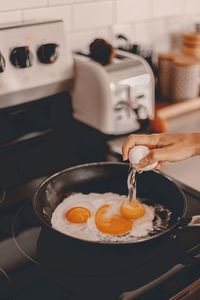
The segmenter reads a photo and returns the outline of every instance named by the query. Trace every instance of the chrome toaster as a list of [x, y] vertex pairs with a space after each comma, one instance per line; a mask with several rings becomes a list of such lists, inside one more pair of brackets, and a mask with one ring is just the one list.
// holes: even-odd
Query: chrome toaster
[[114, 135], [121, 135], [136, 131], [141, 127], [138, 118], [154, 117], [154, 104], [155, 100], [154, 93], [154, 76], [151, 68], [147, 62], [141, 57], [124, 51], [116, 50], [116, 57], [111, 64], [104, 66], [90, 59], [87, 55], [80, 54], [74, 54], [75, 72], [75, 76], [74, 87], [72, 93], [72, 101], [73, 117], [77, 120], [100, 131], [105, 134]]

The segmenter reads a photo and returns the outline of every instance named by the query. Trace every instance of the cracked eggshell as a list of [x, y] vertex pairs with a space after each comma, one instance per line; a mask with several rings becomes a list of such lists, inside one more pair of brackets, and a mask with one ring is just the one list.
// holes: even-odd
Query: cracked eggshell
[[[132, 165], [139, 164], [140, 160], [146, 156], [149, 152], [149, 148], [146, 146], [142, 146], [142, 145], [140, 146], [136, 146], [132, 148], [129, 152], [129, 160]], [[158, 162], [156, 162], [152, 164], [147, 166], [144, 168], [140, 168], [141, 171], [147, 171], [151, 170], [156, 167], [156, 166]]]

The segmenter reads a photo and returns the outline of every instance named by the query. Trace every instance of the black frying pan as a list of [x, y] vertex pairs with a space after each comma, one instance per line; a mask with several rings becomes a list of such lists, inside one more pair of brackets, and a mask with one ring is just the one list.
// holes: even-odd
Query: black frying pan
[[[36, 192], [33, 203], [34, 209], [42, 224], [55, 231], [55, 230], [51, 228], [51, 217], [54, 210], [59, 203], [63, 201], [64, 198], [74, 192], [90, 193], [95, 192], [99, 193], [112, 192], [122, 194], [127, 194], [127, 178], [129, 165], [124, 163], [114, 163], [106, 162], [104, 163], [94, 163], [76, 166], [62, 171], [50, 177], [42, 183]], [[148, 200], [151, 205], [162, 204], [163, 206], [171, 211], [171, 217], [168, 226], [161, 231], [153, 234], [142, 240], [133, 242], [122, 242], [125, 244], [140, 243], [149, 240], [151, 240], [170, 232], [175, 228], [179, 226], [186, 212], [186, 201], [184, 193], [179, 188], [176, 184], [166, 177], [157, 172], [149, 171], [139, 175], [137, 183], [137, 196]], [[73, 237], [66, 235], [66, 240]], [[78, 240], [85, 243], [85, 240], [75, 238]], [[88, 242], [98, 244], [98, 242], [92, 242], [88, 241]]]
[[[117, 274], [123, 271], [134, 269], [143, 262], [147, 264], [151, 258], [150, 253], [156, 253], [162, 244], [162, 240], [165, 239], [165, 243], [176, 243], [179, 239], [174, 239], [180, 226], [186, 228], [188, 221], [184, 218], [186, 211], [186, 200], [183, 193], [174, 182], [157, 172], [152, 171], [144, 172], [139, 175], [137, 185], [137, 196], [148, 199], [151, 205], [161, 204], [172, 212], [170, 221], [167, 227], [162, 231], [155, 233], [140, 241], [119, 243], [93, 242], [87, 241], [63, 234], [55, 230], [51, 226], [51, 217], [54, 210], [59, 203], [67, 196], [74, 192], [90, 193], [95, 192], [99, 193], [112, 192], [122, 194], [127, 194], [127, 178], [129, 165], [124, 163], [106, 163], [94, 163], [76, 166], [62, 171], [50, 177], [41, 184], [36, 192], [33, 202], [34, 209], [42, 224], [42, 228], [38, 242], [38, 250], [37, 254], [40, 262], [45, 268], [49, 270], [49, 274], [57, 274], [54, 270], [59, 269], [59, 274], [63, 273], [68, 274], [81, 275], [80, 283], [85, 278], [85, 274], [95, 275], [110, 274]], [[66, 282], [66, 278], [62, 276], [59, 277]], [[74, 281], [75, 287], [77, 278], [75, 277]], [[163, 251], [159, 252], [160, 257]], [[166, 258], [162, 257], [161, 261]]]
[[[74, 192], [78, 192], [87, 193], [96, 192], [100, 193], [111, 192], [122, 194], [127, 194], [127, 178], [129, 165], [124, 163], [91, 163], [70, 168], [60, 172], [52, 176], [42, 183], [36, 192], [33, 202], [34, 209], [42, 224], [42, 228], [37, 245], [37, 257], [46, 275], [52, 280], [78, 293], [76, 300], [83, 299], [93, 300], [94, 299], [116, 299], [118, 294], [123, 291], [132, 289], [134, 282], [136, 287], [149, 282], [149, 271], [153, 280], [160, 275], [160, 269], [155, 267], [155, 265], [161, 265], [163, 270], [167, 271], [173, 265], [174, 259], [171, 263], [167, 258], [168, 256], [178, 258], [181, 253], [179, 254], [180, 247], [177, 233], [181, 224], [185, 223], [186, 201], [185, 197], [181, 190], [170, 180], [157, 172], [150, 171], [141, 173], [138, 178], [137, 195], [148, 199], [154, 205], [159, 202], [172, 212], [170, 221], [168, 225], [164, 230], [149, 237], [142, 241], [138, 241], [130, 243], [113, 244], [100, 243], [87, 241], [69, 236], [52, 229], [50, 220], [52, 213], [58, 204], [67, 196]], [[115, 295], [115, 297], [107, 296], [106, 298], [105, 293], [109, 295]], [[91, 293], [90, 298], [87, 293]]]

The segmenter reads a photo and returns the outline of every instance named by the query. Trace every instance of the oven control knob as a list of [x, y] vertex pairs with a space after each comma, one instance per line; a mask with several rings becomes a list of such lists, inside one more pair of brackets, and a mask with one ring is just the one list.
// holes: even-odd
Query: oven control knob
[[32, 66], [32, 53], [30, 51], [28, 46], [25, 46], [21, 47], [17, 47], [12, 50], [10, 56], [10, 60], [13, 65], [18, 68], [24, 68]]
[[0, 52], [0, 73], [4, 72], [5, 68], [5, 60], [2, 54]]
[[48, 43], [50, 44], [44, 44], [39, 47], [37, 51], [37, 55], [40, 62], [46, 64], [50, 64], [55, 62], [58, 57], [58, 45], [53, 43]]

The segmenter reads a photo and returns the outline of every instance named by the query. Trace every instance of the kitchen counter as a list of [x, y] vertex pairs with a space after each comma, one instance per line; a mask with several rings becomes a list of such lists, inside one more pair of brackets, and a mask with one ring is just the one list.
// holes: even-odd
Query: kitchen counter
[[[199, 156], [191, 158], [184, 161], [173, 163], [169, 163], [161, 169], [164, 173], [186, 184], [199, 191], [200, 191], [200, 158]], [[169, 132], [173, 133], [184, 132], [195, 132], [200, 131], [200, 110], [196, 110], [196, 111], [185, 114], [172, 119], [168, 120], [169, 128]]]
[[[186, 184], [199, 191], [200, 191], [200, 156], [183, 161], [174, 163], [168, 163], [162, 168], [162, 172]], [[173, 118], [168, 120], [169, 128], [169, 133], [188, 132], [195, 132], [200, 131], [200, 110], [198, 110]], [[110, 145], [111, 152], [118, 153], [118, 156], [121, 152], [121, 147], [127, 136], [122, 137], [113, 139], [110, 141], [108, 141], [109, 147]], [[112, 155], [107, 159], [112, 160], [116, 160]]]

